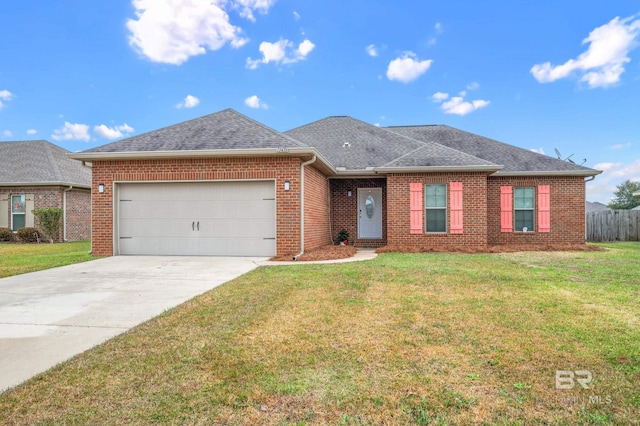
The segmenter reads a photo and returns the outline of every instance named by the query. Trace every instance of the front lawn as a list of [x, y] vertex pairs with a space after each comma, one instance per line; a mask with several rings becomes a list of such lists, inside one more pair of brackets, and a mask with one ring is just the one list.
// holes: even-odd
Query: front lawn
[[[265, 266], [207, 293], [53, 369], [0, 396], [0, 419], [9, 424], [349, 424], [639, 424], [640, 414], [640, 243], [604, 245], [606, 252], [539, 252], [488, 254], [383, 254], [373, 261], [332, 265]], [[558, 384], [574, 389], [556, 390], [556, 370], [566, 370]]]
[[0, 278], [76, 263], [87, 261], [94, 258], [87, 252], [90, 250], [90, 241], [83, 241], [81, 242], [72, 242], [53, 244], [46, 243], [34, 244], [0, 243]]

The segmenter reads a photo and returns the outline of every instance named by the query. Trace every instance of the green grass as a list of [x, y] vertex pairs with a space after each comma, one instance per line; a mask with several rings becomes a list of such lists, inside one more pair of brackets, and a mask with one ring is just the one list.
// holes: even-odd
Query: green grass
[[22, 244], [0, 243], [0, 278], [31, 272], [92, 260], [93, 258], [88, 252], [90, 249], [90, 241], [84, 241], [82, 242], [73, 242], [54, 244], [43, 243], [39, 244]]
[[[640, 243], [606, 244], [603, 252], [538, 252], [495, 254], [385, 254], [372, 261], [335, 265], [298, 265], [260, 268], [186, 303], [0, 396], [0, 419], [9, 424], [262, 424], [285, 425], [326, 424], [353, 425], [381, 424], [434, 425], [459, 424], [513, 425], [548, 424], [638, 424], [640, 415]], [[555, 390], [555, 370], [589, 370], [593, 376], [590, 389]]]

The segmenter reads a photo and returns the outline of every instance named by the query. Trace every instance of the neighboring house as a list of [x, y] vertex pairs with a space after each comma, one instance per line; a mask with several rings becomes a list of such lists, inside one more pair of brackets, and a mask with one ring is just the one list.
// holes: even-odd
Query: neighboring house
[[592, 202], [586, 201], [585, 204], [587, 213], [590, 212], [606, 211], [610, 210], [607, 206], [602, 203], [598, 202]]
[[93, 163], [93, 252], [97, 255], [137, 254], [294, 256], [303, 251], [331, 243], [341, 228], [350, 232], [350, 242], [358, 246], [407, 245], [444, 250], [485, 250], [494, 245], [560, 246], [585, 243], [585, 182], [601, 172], [445, 126], [416, 126], [381, 128], [347, 117], [331, 117], [282, 133], [229, 109], [210, 115], [71, 155], [75, 159]]
[[79, 162], [68, 157], [69, 151], [43, 140], [38, 141], [0, 142], [0, 158], [2, 164], [0, 168], [0, 228], [9, 228], [15, 231], [23, 227], [39, 227], [38, 220], [31, 211], [42, 208], [63, 208], [63, 224], [56, 241], [71, 241], [88, 240], [91, 236], [91, 170]]

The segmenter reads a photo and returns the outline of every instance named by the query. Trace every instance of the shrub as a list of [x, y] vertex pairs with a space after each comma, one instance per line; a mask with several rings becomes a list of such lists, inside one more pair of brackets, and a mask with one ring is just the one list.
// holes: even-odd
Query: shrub
[[60, 208], [43, 208], [33, 210], [34, 215], [39, 218], [39, 223], [45, 235], [49, 240], [50, 243], [53, 243], [54, 237], [57, 236], [62, 224], [63, 210]]
[[0, 242], [10, 242], [14, 241], [14, 235], [11, 229], [7, 228], [0, 228]]
[[40, 242], [40, 240], [42, 237], [39, 231], [35, 228], [29, 227], [18, 229], [17, 233], [19, 240], [26, 243]]
[[349, 234], [345, 229], [341, 229], [338, 234], [337, 237], [337, 241], [340, 242], [347, 241], [349, 238]]

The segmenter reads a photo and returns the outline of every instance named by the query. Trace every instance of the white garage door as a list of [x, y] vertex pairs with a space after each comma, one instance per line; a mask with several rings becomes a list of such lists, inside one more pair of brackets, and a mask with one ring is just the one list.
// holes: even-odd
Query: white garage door
[[240, 181], [236, 182], [160, 183], [130, 183], [118, 185], [117, 202], [118, 220], [116, 225], [117, 254], [146, 255], [215, 255], [238, 256], [272, 256], [276, 254], [275, 185], [274, 181]]

